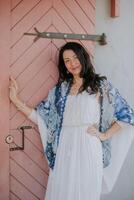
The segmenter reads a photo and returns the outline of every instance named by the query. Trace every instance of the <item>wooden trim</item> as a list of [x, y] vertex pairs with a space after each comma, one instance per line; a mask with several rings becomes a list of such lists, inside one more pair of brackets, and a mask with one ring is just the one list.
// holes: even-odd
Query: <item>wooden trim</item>
[[8, 135], [9, 131], [9, 100], [8, 96], [9, 74], [10, 49], [9, 47], [10, 43], [10, 0], [0, 0], [0, 24], [1, 28], [0, 35], [0, 150], [0, 199], [7, 200], [9, 200], [9, 148], [7, 144], [5, 142], [5, 137]]
[[111, 17], [119, 17], [119, 4], [120, 4], [119, 0], [111, 0]]

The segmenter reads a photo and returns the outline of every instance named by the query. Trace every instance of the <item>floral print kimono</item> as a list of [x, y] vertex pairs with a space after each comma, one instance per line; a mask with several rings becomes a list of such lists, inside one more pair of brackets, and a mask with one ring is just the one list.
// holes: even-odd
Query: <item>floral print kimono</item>
[[[99, 131], [104, 132], [112, 126], [112, 124], [116, 121], [122, 126], [121, 133], [117, 134], [110, 139], [102, 142], [103, 160], [103, 185], [102, 192], [106, 193], [111, 191], [116, 181], [124, 161], [128, 151], [130, 147], [134, 137], [134, 112], [132, 108], [127, 104], [126, 100], [122, 97], [117, 89], [113, 87], [111, 83], [106, 80], [101, 81], [100, 88], [100, 116]], [[44, 120], [40, 124], [39, 129], [41, 134], [42, 140], [49, 166], [52, 170], [54, 167], [56, 154], [59, 142], [60, 134], [62, 127], [63, 120], [64, 116], [64, 111], [66, 102], [69, 92], [70, 88], [70, 84], [66, 82], [62, 82], [61, 84], [57, 84], [48, 94], [48, 98], [42, 101], [36, 108], [37, 113]], [[43, 137], [42, 130], [46, 129], [47, 133], [47, 139]]]

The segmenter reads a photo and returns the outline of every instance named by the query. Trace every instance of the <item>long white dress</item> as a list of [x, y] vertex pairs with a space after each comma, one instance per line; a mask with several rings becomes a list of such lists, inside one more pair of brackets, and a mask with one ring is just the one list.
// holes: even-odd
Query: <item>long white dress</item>
[[60, 136], [59, 144], [56, 156], [54, 170], [50, 170], [49, 178], [48, 183], [45, 200], [100, 200], [102, 181], [103, 170], [102, 157], [102, 148], [100, 140], [94, 136], [92, 136], [87, 132], [87, 128], [93, 124], [97, 125], [99, 122], [100, 111], [99, 104], [96, 98], [96, 95], [90, 95], [86, 92], [81, 93], [76, 96], [69, 95], [67, 99], [65, 108], [62, 128]]
[[[63, 122], [55, 163], [54, 170], [50, 170], [45, 200], [99, 200], [101, 193], [107, 193], [111, 192], [115, 184], [120, 172], [124, 162], [127, 154], [132, 143], [134, 138], [134, 127], [129, 125], [125, 123], [118, 122], [122, 127], [118, 134], [112, 137], [111, 142], [112, 147], [111, 152], [112, 156], [110, 165], [103, 169], [102, 160], [102, 148], [100, 140], [94, 136], [87, 133], [88, 126], [99, 123], [100, 111], [99, 104], [96, 98], [96, 95], [90, 95], [84, 91], [83, 93], [76, 96], [68, 95], [64, 113], [64, 117]], [[44, 149], [46, 148], [47, 130], [43, 120], [34, 109], [29, 117], [29, 118], [38, 125]]]

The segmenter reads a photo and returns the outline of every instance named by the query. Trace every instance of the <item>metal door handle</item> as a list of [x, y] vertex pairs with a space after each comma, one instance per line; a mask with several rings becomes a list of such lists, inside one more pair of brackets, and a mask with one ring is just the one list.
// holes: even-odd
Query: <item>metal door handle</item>
[[5, 139], [6, 143], [10, 145], [10, 144], [14, 144], [14, 147], [10, 147], [9, 150], [11, 151], [20, 150], [24, 150], [24, 141], [25, 129], [31, 129], [34, 127], [30, 126], [22, 126], [16, 129], [17, 130], [22, 134], [22, 145], [21, 146], [17, 145], [14, 141], [14, 137], [12, 135], [8, 135]]

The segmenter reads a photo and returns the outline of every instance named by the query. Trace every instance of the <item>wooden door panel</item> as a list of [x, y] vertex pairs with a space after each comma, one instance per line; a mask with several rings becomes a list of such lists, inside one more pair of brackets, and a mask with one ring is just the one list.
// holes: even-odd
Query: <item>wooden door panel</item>
[[[59, 32], [91, 34], [94, 34], [95, 18], [95, 0], [68, 0], [70, 1], [62, 0], [29, 0], [31, 1], [23, 0], [9, 0], [5, 6], [5, 11], [8, 4], [8, 13], [10, 17], [10, 42], [8, 42], [8, 48], [10, 59], [10, 63], [6, 65], [8, 66], [6, 71], [2, 70], [1, 73], [6, 78], [11, 75], [17, 80], [19, 87], [19, 95], [21, 99], [32, 107], [35, 107], [41, 100], [47, 96], [49, 90], [56, 82], [58, 77], [57, 64], [57, 57], [60, 46], [64, 44], [66, 40], [48, 39], [39, 39], [34, 43], [33, 41], [34, 37], [24, 35], [25, 32], [34, 32], [34, 26], [40, 31], [46, 31]], [[10, 163], [10, 200], [35, 200], [39, 199], [43, 200], [44, 198], [49, 172], [47, 162], [44, 156], [44, 152], [38, 130], [35, 124], [28, 120], [23, 114], [19, 112], [12, 103], [10, 106], [10, 125], [9, 125], [9, 119], [7, 119], [7, 114], [4, 114], [7, 120], [8, 130], [10, 126], [10, 129], [9, 133], [14, 136], [15, 143], [21, 145], [21, 135], [15, 128], [25, 125], [30, 125], [34, 127], [34, 129], [25, 130], [25, 146], [24, 151], [10, 151], [10, 157], [7, 156], [8, 160]], [[94, 44], [89, 41], [78, 41], [87, 48], [93, 57]], [[7, 194], [4, 200], [9, 199]], [[5, 85], [8, 87], [8, 80]], [[6, 62], [6, 57], [4, 57], [5, 61], [2, 63]], [[0, 160], [1, 164], [4, 161]], [[9, 184], [7, 180], [6, 184]]]
[[19, 3], [16, 7], [12, 9], [12, 28], [11, 26], [12, 30], [14, 26], [15, 27], [20, 21], [23, 21], [23, 18], [31, 12], [34, 8], [35, 7], [40, 3], [40, 0], [31, 0], [28, 2], [27, 0], [23, 0], [23, 1]]
[[[51, 58], [50, 56], [51, 52], [51, 46], [50, 42], [48, 45], [50, 45], [45, 47], [47, 48], [43, 48], [43, 49], [39, 55], [38, 56], [36, 60], [34, 60], [34, 62], [29, 65], [19, 76], [19, 78], [16, 78], [17, 82], [18, 80], [19, 88], [20, 93], [25, 87], [28, 83], [28, 82], [32, 80], [33, 77], [37, 75], [38, 71], [40, 71], [43, 66], [44, 66], [48, 63]], [[12, 106], [11, 115], [12, 117], [16, 112], [16, 110], [14, 106]]]
[[[28, 190], [29, 189], [24, 186], [26, 185], [24, 185], [16, 179], [17, 178], [12, 176], [14, 175], [11, 175], [10, 178], [10, 199], [12, 200], [18, 199], [16, 200], [20, 199], [18, 200], [22, 199], [29, 200], [39, 200], [39, 198], [32, 193], [32, 192]], [[15, 196], [15, 199], [14, 198]]]
[[[95, 3], [94, 3], [95, 1], [94, 0], [92, 1], [84, 0], [80, 1], [82, 0], [78, 0], [76, 1], [78, 5], [79, 5], [81, 9], [85, 14], [91, 22], [94, 26], [95, 24]], [[94, 4], [92, 4], [93, 2]], [[93, 32], [94, 34], [94, 31]]]
[[14, 0], [10, 1], [11, 10], [15, 9], [16, 6], [20, 3], [21, 3], [22, 0]]
[[0, 3], [0, 200], [8, 200], [9, 198], [9, 150], [8, 146], [5, 142], [5, 138], [8, 133], [9, 133], [9, 102], [8, 93], [9, 77], [9, 73], [10, 53], [10, 1], [8, 0], [7, 1], [1, 0]]
[[[35, 176], [31, 176], [28, 172], [29, 172], [29, 168], [26, 172], [24, 169], [24, 168], [17, 163], [12, 159], [10, 159], [10, 171], [13, 177], [14, 177], [23, 185], [33, 194], [38, 198], [41, 199], [43, 198], [44, 188], [45, 190], [45, 186], [43, 183], [43, 185], [39, 183], [37, 179], [35, 179]], [[26, 196], [26, 194], [22, 194], [25, 196]]]
[[[16, 24], [16, 26], [12, 28], [12, 40], [11, 44], [12, 44], [11, 46], [15, 45], [17, 42], [18, 41], [23, 37], [23, 33], [26, 32], [27, 32], [33, 27], [34, 27], [37, 22], [40, 21], [41, 18], [47, 14], [48, 10], [51, 8], [52, 4], [51, 0], [50, 1], [46, 0], [47, 1], [42, 1], [31, 10], [29, 12], [20, 22]], [[30, 1], [29, 2], [30, 4]]]
[[[33, 42], [33, 37], [23, 36], [22, 36], [21, 40], [18, 41], [16, 45], [12, 47], [12, 56], [11, 63], [14, 63], [19, 57], [23, 57], [24, 54], [24, 57], [26, 53], [30, 51], [32, 53], [30, 50], [31, 48], [35, 48], [35, 51], [39, 51], [40, 54], [41, 50], [43, 50], [43, 46], [45, 48], [48, 44], [51, 41], [47, 40], [49, 41], [44, 41], [44, 39], [40, 39], [38, 42], [34, 43]], [[51, 13], [52, 12], [48, 11], [45, 16], [40, 19], [41, 20], [37, 22], [37, 23], [33, 25], [34, 26], [28, 30], [29, 31], [23, 30], [23, 34], [25, 32], [34, 32], [33, 27], [39, 27], [37, 28], [41, 31], [47, 30], [45, 31], [47, 31], [51, 24]], [[34, 50], [33, 51], [34, 53]]]

